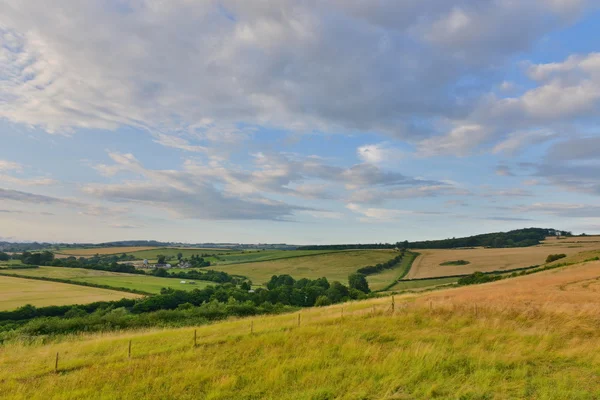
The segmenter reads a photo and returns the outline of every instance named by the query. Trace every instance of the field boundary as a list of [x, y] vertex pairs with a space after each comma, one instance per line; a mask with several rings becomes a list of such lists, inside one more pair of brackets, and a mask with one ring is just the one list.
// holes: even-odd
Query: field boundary
[[414, 262], [421, 253], [410, 251], [406, 251], [402, 261], [400, 265], [401, 267], [405, 257], [408, 258], [407, 264], [406, 264], [401, 272], [400, 276], [388, 285], [382, 289], [377, 292], [382, 292], [387, 291], [399, 282], [403, 280], [403, 279], [410, 271]]
[[122, 287], [116, 287], [105, 285], [91, 283], [87, 282], [83, 282], [73, 281], [66, 279], [43, 277], [36, 277], [24, 275], [16, 274], [9, 274], [0, 272], [0, 276], [13, 277], [17, 278], [26, 279], [46, 281], [82, 286], [98, 288], [130, 293], [142, 295], [153, 295], [155, 294], [135, 289], [131, 289]]
[[205, 268], [225, 266], [231, 266], [235, 265], [252, 263], [277, 261], [287, 259], [299, 258], [306, 257], [312, 257], [331, 254], [340, 253], [359, 252], [379, 250], [390, 250], [388, 249], [363, 249], [365, 250], [357, 249], [350, 249], [346, 250], [334, 250], [316, 254], [293, 255], [288, 257], [283, 257], [274, 259], [264, 260], [252, 260], [222, 264], [215, 264], [208, 267], [200, 267]]

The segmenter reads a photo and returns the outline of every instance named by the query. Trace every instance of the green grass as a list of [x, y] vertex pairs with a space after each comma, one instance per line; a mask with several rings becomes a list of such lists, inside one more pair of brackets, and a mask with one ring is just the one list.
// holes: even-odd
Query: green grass
[[399, 253], [392, 250], [356, 250], [354, 251], [339, 251], [332, 253], [298, 256], [278, 259], [269, 261], [241, 263], [237, 264], [210, 266], [211, 269], [223, 271], [233, 275], [240, 275], [248, 277], [255, 284], [261, 285], [269, 281], [272, 275], [290, 274], [294, 279], [309, 278], [314, 279], [326, 276], [331, 281], [336, 280], [346, 283], [349, 275], [355, 272], [359, 268], [389, 260]]
[[389, 287], [391, 283], [404, 277], [409, 271], [416, 257], [416, 253], [412, 252], [407, 252], [399, 265], [392, 269], [389, 269], [377, 274], [367, 276], [367, 281], [369, 282], [369, 286], [372, 291], [376, 291], [383, 290]]
[[4, 276], [0, 276], [0, 310], [11, 310], [29, 304], [40, 307], [54, 305], [84, 304], [99, 301], [112, 301], [124, 298], [140, 297], [133, 294], [118, 291], [53, 282], [35, 280]]
[[21, 260], [16, 260], [10, 259], [12, 260], [4, 261], [0, 261], [0, 268], [3, 266], [9, 266], [22, 265], [22, 264]]
[[252, 252], [248, 252], [225, 255], [219, 255], [216, 264], [222, 265], [231, 264], [267, 261], [310, 256], [322, 254], [337, 253], [342, 251], [320, 250], [266, 250], [268, 251]]
[[159, 293], [162, 287], [167, 287], [183, 290], [192, 290], [196, 288], [200, 289], [215, 283], [206, 281], [192, 280], [197, 283], [195, 285], [185, 284], [181, 284], [179, 279], [148, 276], [133, 274], [128, 274], [104, 271], [99, 271], [87, 269], [54, 267], [41, 267], [37, 269], [10, 270], [2, 271], [7, 274], [11, 274], [24, 275], [34, 277], [43, 277], [63, 279], [67, 279], [74, 282], [84, 282], [111, 286], [117, 288], [125, 288], [138, 290], [150, 293]]
[[[17, 342], [5, 344], [0, 353], [0, 369], [3, 373], [0, 397], [4, 399], [54, 399], [99, 398], [114, 399], [267, 399], [298, 400], [323, 399], [600, 399], [600, 331], [595, 320], [578, 316], [522, 312], [481, 311], [477, 318], [469, 308], [451, 310], [412, 308], [400, 310], [393, 315], [388, 312], [389, 298], [374, 301], [303, 310], [299, 328], [296, 314], [233, 320], [194, 328], [86, 335], [30, 344]], [[60, 354], [58, 374], [53, 373], [56, 352]], [[198, 336], [198, 348], [192, 347], [194, 330]], [[127, 357], [129, 340], [132, 344], [132, 358]], [[372, 304], [378, 308], [373, 316], [370, 311]], [[249, 334], [251, 321], [255, 334]], [[344, 306], [344, 318], [339, 318]]]

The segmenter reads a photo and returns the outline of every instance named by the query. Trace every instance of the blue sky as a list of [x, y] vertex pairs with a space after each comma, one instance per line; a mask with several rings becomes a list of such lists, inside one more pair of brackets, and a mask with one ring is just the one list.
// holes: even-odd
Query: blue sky
[[550, 227], [588, 233], [600, 233], [600, 135], [597, 128], [600, 117], [600, 10], [593, 0], [441, 0], [360, 2], [331, 1], [174, 1], [127, 0], [34, 2], [6, 0], [0, 6], [0, 240], [77, 241], [93, 242], [130, 239], [199, 242], [363, 243], [442, 238], [533, 226]]

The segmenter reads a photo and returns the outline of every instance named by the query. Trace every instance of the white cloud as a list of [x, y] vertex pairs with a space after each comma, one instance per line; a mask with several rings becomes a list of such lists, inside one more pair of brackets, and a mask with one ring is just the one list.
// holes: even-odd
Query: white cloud
[[357, 155], [361, 161], [366, 162], [364, 163], [379, 164], [394, 163], [405, 157], [402, 151], [394, 147], [388, 142], [383, 142], [381, 143], [364, 145], [357, 148]]
[[18, 163], [5, 160], [0, 160], [0, 171], [18, 171], [22, 170], [22, 165]]
[[[185, 0], [133, 2], [59, 0], [46, 2], [25, 0], [4, 2], [0, 7], [3, 18], [0, 64], [3, 79], [0, 88], [1, 116], [11, 121], [42, 127], [50, 132], [67, 132], [83, 128], [112, 129], [125, 125], [153, 132], [159, 143], [187, 151], [202, 151], [203, 146], [189, 143], [192, 137], [238, 143], [237, 135], [247, 135], [247, 126], [263, 126], [295, 131], [359, 132], [368, 131], [414, 140], [433, 133], [419, 122], [440, 118], [455, 120], [477, 102], [476, 97], [464, 95], [458, 82], [465, 74], [484, 77], [489, 69], [531, 45], [546, 33], [571, 20], [573, 7], [582, 10], [585, 2], [569, 3], [564, 0], [518, 2], [489, 0], [381, 2], [376, 6], [363, 2], [332, 1], [326, 2], [263, 1], [258, 5], [245, 1], [227, 0], [222, 2]], [[462, 152], [461, 144], [451, 145], [459, 133], [454, 132], [439, 151]], [[542, 109], [542, 104], [531, 98], [531, 107]], [[468, 90], [482, 94], [486, 85]]]

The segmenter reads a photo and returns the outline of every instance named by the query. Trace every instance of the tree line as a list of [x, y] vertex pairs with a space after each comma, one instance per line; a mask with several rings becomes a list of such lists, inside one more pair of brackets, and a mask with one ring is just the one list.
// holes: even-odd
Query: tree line
[[354, 274], [349, 277], [349, 286], [336, 281], [330, 282], [325, 278], [296, 280], [288, 275], [273, 276], [267, 285], [267, 289], [260, 288], [250, 291], [248, 281], [237, 286], [230, 283], [188, 291], [184, 291], [167, 288], [162, 289], [160, 294], [138, 299], [125, 299], [109, 302], [98, 302], [85, 305], [37, 307], [27, 305], [16, 310], [0, 312], [0, 339], [14, 337], [19, 334], [34, 335], [68, 333], [147, 326], [171, 326], [181, 324], [200, 323], [235, 316], [266, 314], [294, 310], [300, 307], [322, 306], [347, 301], [351, 299], [363, 299], [369, 296], [368, 284], [363, 274]]
[[458, 238], [451, 238], [439, 240], [416, 241], [410, 242], [406, 240], [393, 243], [365, 244], [310, 245], [297, 247], [300, 250], [334, 250], [367, 249], [441, 249], [471, 247], [505, 248], [516, 247], [527, 247], [536, 245], [549, 236], [572, 236], [571, 232], [552, 229], [540, 228], [526, 228], [504, 232], [497, 232]]

